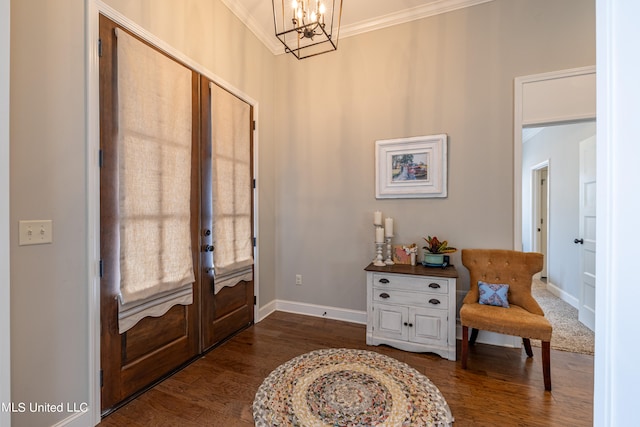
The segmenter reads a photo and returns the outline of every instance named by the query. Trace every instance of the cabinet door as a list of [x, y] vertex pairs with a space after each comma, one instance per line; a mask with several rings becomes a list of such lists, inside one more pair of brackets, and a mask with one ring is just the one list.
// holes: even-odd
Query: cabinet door
[[377, 337], [383, 337], [401, 340], [408, 340], [408, 328], [404, 324], [408, 321], [409, 312], [408, 308], [382, 304], [375, 304], [373, 308], [374, 322], [373, 331], [373, 335]]
[[414, 326], [409, 328], [409, 341], [418, 343], [431, 344], [446, 345], [448, 341], [447, 336], [447, 312], [443, 310], [424, 308], [409, 308], [409, 323]]

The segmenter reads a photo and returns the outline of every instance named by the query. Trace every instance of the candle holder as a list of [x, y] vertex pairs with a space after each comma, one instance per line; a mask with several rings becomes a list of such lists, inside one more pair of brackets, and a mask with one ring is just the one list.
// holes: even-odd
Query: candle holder
[[376, 266], [384, 266], [386, 265], [384, 261], [383, 262], [383, 257], [382, 255], [384, 242], [376, 242], [376, 253], [377, 253], [376, 257], [372, 263]]
[[384, 262], [385, 265], [392, 265], [396, 264], [392, 261], [391, 236], [387, 236], [385, 240], [386, 240], [386, 247], [387, 257], [385, 261]]
[[376, 234], [375, 242], [376, 246], [376, 256], [372, 262], [376, 266], [384, 266], [386, 265], [383, 260], [383, 254], [382, 256], [384, 242], [382, 241], [378, 242], [379, 239], [380, 241], [383, 237], [384, 230], [381, 224], [374, 223]]

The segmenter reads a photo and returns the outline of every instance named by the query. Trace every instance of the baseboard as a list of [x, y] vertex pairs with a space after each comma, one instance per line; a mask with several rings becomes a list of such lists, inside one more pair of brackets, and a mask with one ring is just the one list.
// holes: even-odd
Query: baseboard
[[[495, 333], [487, 331], [479, 330], [477, 340], [476, 338], [476, 343], [479, 343], [492, 345], [513, 348], [520, 348], [522, 344], [522, 338], [503, 334]], [[458, 320], [457, 324], [456, 333], [456, 338], [461, 341], [462, 337], [462, 328]]]
[[578, 309], [579, 305], [579, 299], [568, 293], [550, 282], [547, 282], [546, 289], [551, 293], [563, 301], [569, 304], [574, 308]]
[[276, 311], [277, 300], [274, 300], [270, 302], [261, 307], [258, 311], [258, 318], [254, 320], [256, 324], [267, 317], [275, 311]]
[[322, 317], [330, 319], [343, 321], [360, 324], [367, 324], [366, 312], [362, 311], [339, 308], [291, 301], [283, 300], [274, 300], [263, 307], [259, 310], [260, 314], [260, 320], [262, 320], [275, 311], [280, 311], [317, 317]]
[[[260, 310], [260, 319], [256, 323], [265, 318], [275, 311], [280, 311], [317, 317], [321, 317], [360, 324], [367, 324], [366, 312], [312, 304], [281, 300], [275, 300], [263, 306]], [[480, 343], [512, 348], [520, 348], [522, 340], [518, 337], [485, 331], [480, 330], [476, 342]], [[456, 334], [456, 339], [461, 339], [462, 334], [459, 319], [457, 319]]]
[[[51, 426], [54, 427], [81, 427], [92, 426], [96, 425], [96, 424], [92, 417], [92, 411], [88, 406], [86, 407], [77, 403], [75, 407], [77, 411], [81, 411], [75, 413]], [[72, 408], [74, 404], [70, 404]]]

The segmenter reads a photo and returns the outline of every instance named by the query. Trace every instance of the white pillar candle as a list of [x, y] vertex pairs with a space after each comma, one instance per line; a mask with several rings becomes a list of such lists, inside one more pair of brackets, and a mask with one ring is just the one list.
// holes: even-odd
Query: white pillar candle
[[382, 225], [382, 212], [380, 211], [375, 211], [374, 214], [374, 225]]
[[378, 243], [383, 243], [384, 241], [384, 228], [382, 227], [376, 227], [376, 238], [375, 242]]
[[393, 218], [386, 218], [385, 221], [385, 236], [388, 237], [393, 237]]

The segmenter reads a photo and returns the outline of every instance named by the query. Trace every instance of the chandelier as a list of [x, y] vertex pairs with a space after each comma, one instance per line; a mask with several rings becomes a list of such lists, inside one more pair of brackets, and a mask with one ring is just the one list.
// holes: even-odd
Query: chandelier
[[[272, 0], [276, 36], [283, 44], [286, 52], [291, 53], [298, 59], [302, 59], [332, 51], [337, 50], [340, 23], [342, 8], [342, 0], [282, 0]], [[326, 7], [324, 2], [329, 3], [331, 7]]]

